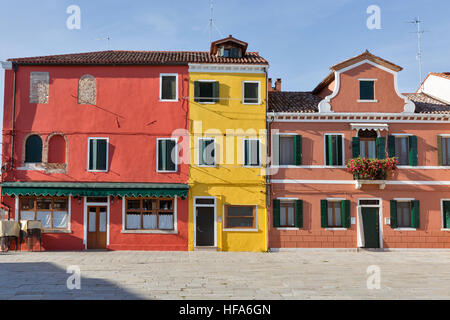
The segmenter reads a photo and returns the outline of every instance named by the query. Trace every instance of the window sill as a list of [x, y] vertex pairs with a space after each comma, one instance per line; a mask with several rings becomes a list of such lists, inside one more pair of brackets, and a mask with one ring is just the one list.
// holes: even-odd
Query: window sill
[[399, 228], [394, 228], [395, 231], [415, 231], [418, 229], [414, 228], [403, 227]]
[[332, 227], [328, 228], [328, 227], [323, 229], [326, 229], [324, 230], [331, 231], [343, 231], [348, 230], [348, 228], [338, 227]]
[[257, 232], [259, 231], [256, 227], [256, 229], [251, 228], [253, 229], [241, 228], [224, 228], [223, 231], [230, 232]]
[[74, 233], [70, 230], [54, 229], [44, 229], [43, 228], [42, 233], [51, 234], [49, 233], [55, 234], [60, 233], [69, 234]]
[[177, 234], [179, 233], [175, 230], [135, 230], [121, 230], [121, 233], [126, 234]]
[[45, 166], [44, 168], [43, 163], [26, 163], [19, 167], [18, 166], [17, 170], [21, 170], [40, 171], [45, 171]]
[[450, 228], [441, 228], [441, 231], [450, 231]]
[[243, 165], [244, 168], [257, 168], [255, 169], [259, 168], [263, 168], [262, 167], [261, 165], [255, 166]]
[[261, 103], [260, 102], [256, 103], [250, 103], [242, 102], [243, 105], [253, 105], [258, 106], [256, 105], [261, 105]]
[[347, 167], [343, 165], [324, 165], [324, 168], [330, 168], [334, 169], [332, 168], [337, 168], [341, 169], [344, 168], [346, 169]]
[[159, 102], [177, 102], [180, 100], [176, 99], [159, 99]]
[[197, 164], [197, 167], [204, 168], [216, 168], [219, 166], [215, 165], [203, 165]]
[[277, 230], [294, 230], [292, 231], [296, 230], [300, 230], [300, 228], [296, 227], [276, 227]]
[[377, 100], [362, 100], [360, 99], [356, 101], [359, 103], [376, 103], [379, 101]]
[[202, 102], [198, 101], [199, 104], [215, 104], [218, 102]]
[[87, 172], [100, 173], [106, 173], [109, 171], [107, 170], [87, 170]]
[[178, 170], [172, 171], [160, 171], [158, 170], [155, 172], [160, 173], [176, 173], [177, 171]]

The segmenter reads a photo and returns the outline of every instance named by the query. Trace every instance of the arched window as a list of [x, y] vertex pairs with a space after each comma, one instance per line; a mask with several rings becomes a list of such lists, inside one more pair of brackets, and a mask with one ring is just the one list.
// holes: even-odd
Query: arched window
[[79, 82], [78, 95], [78, 104], [88, 104], [95, 105], [96, 103], [96, 80], [93, 76], [89, 75], [84, 75], [80, 78]]
[[52, 164], [59, 163], [57, 164], [65, 163], [66, 159], [66, 143], [65, 139], [62, 135], [56, 134], [58, 135], [54, 135], [49, 139], [48, 146], [48, 163], [54, 163]]
[[42, 139], [37, 135], [32, 135], [27, 138], [25, 146], [25, 163], [38, 163], [42, 162]]

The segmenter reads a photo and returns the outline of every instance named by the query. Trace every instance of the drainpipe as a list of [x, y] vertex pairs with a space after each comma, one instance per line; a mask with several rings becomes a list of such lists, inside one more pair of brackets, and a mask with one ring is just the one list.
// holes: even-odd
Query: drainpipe
[[266, 252], [269, 249], [268, 242], [269, 241], [268, 236], [268, 228], [269, 230], [268, 217], [269, 213], [268, 210], [270, 202], [269, 200], [270, 194], [270, 187], [268, 183], [268, 174], [269, 170], [268, 161], [268, 155], [270, 148], [270, 124], [267, 117], [268, 105], [268, 86], [267, 88], [268, 82], [268, 66], [264, 68], [265, 74], [265, 117], [266, 140], [266, 154], [265, 159], [266, 157], [265, 168], [265, 182], [266, 204], [265, 227], [266, 233], [265, 238], [266, 236]]
[[13, 102], [12, 119], [12, 123], [11, 142], [11, 169], [13, 169], [14, 165], [14, 147], [15, 127], [15, 123], [16, 95], [16, 74], [18, 67], [16, 64], [13, 64], [14, 75], [13, 80]]

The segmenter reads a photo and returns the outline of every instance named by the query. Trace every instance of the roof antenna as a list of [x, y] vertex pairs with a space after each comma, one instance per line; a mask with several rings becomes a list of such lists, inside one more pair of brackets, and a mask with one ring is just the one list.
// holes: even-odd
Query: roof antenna
[[421, 21], [419, 17], [418, 17], [413, 20], [408, 22], [417, 26], [417, 31], [415, 32], [413, 32], [417, 34], [418, 47], [417, 56], [417, 58], [419, 66], [419, 87], [421, 86], [422, 82], [422, 55], [421, 42], [421, 38], [422, 34], [426, 31], [421, 30], [421, 23], [424, 21]]
[[212, 41], [212, 37], [213, 29], [214, 27], [216, 30], [220, 35], [222, 38], [222, 34], [215, 23], [214, 24], [213, 15], [214, 5], [213, 0], [210, 0], [210, 17], [208, 25], [209, 27], [209, 43], [213, 42]]
[[103, 38], [97, 38], [94, 40], [107, 40], [107, 49], [109, 52], [110, 48], [110, 42], [111, 38], [108, 36], [107, 36]]

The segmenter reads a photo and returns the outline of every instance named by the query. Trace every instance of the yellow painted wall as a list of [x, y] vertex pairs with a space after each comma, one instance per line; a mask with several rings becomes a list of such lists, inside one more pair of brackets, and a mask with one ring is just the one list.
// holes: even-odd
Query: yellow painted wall
[[[190, 188], [189, 195], [189, 250], [194, 250], [194, 197], [216, 197], [217, 246], [220, 251], [267, 251], [267, 220], [265, 178], [266, 149], [265, 126], [266, 90], [266, 74], [226, 73], [212, 73], [190, 72], [189, 87], [189, 122], [191, 155], [189, 181]], [[235, 205], [257, 205], [257, 231], [229, 231], [223, 230], [224, 206], [228, 204]], [[194, 84], [195, 80], [214, 80], [219, 81], [219, 91], [220, 101], [214, 104], [202, 104], [194, 101]], [[216, 167], [201, 167], [197, 165], [198, 137], [216, 137], [217, 163]], [[261, 142], [261, 167], [255, 168], [243, 167], [243, 138], [258, 138]], [[243, 104], [243, 80], [260, 82], [260, 105], [249, 105]], [[226, 148], [233, 150], [232, 157], [225, 155]], [[226, 130], [236, 130], [233, 134]]]

